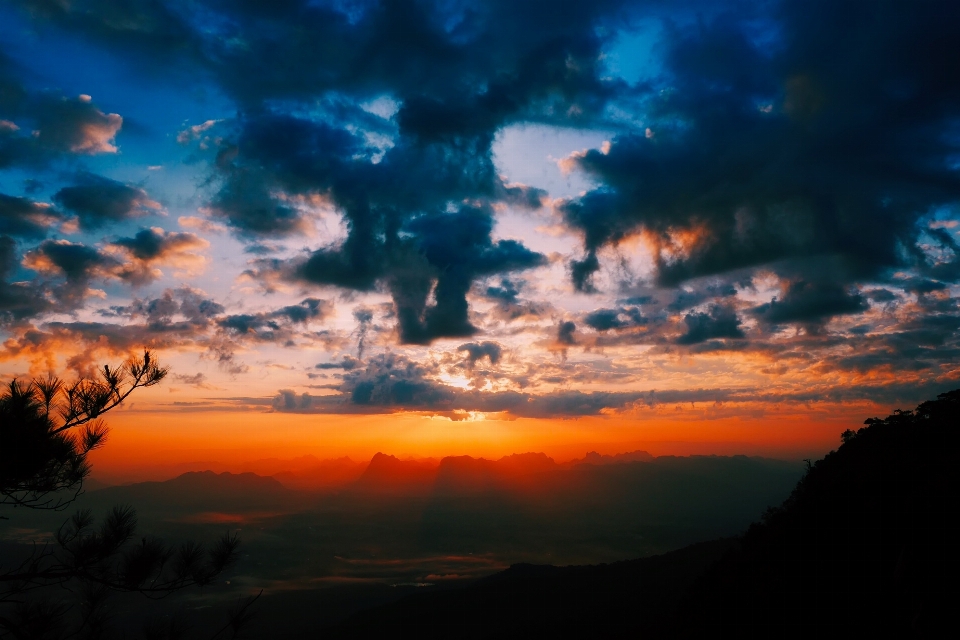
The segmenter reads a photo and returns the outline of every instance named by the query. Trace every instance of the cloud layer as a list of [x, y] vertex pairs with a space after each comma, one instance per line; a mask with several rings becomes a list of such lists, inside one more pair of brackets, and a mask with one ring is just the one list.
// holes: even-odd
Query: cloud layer
[[[470, 411], [537, 417], [624, 414], [655, 402], [804, 403], [819, 399], [922, 398], [960, 379], [960, 66], [954, 64], [960, 9], [950, 2], [890, 2], [872, 8], [823, 0], [759, 3], [560, 0], [549, 5], [492, 0], [373, 0], [361, 2], [49, 2], [18, 0], [4, 15], [12, 26], [0, 52], [0, 318], [5, 375], [64, 363], [81, 370], [99, 356], [151, 345], [205, 371], [181, 371], [185, 385], [235, 389], [244, 375], [272, 381], [260, 400], [277, 411], [426, 411], [456, 417]], [[69, 38], [84, 73], [71, 74], [29, 52], [37, 39], [57, 53]], [[515, 151], [535, 133], [547, 142], [527, 155]], [[103, 105], [89, 97], [83, 83], [105, 87]]]

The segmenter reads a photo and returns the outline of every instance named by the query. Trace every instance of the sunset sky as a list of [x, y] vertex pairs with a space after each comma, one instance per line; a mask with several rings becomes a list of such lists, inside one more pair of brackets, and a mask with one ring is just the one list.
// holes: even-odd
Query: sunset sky
[[529, 449], [568, 459], [590, 450], [817, 456], [838, 445], [840, 431], [960, 386], [960, 48], [960, 7], [957, 3], [694, 2], [465, 0], [13, 0], [0, 6], [0, 378], [81, 374], [149, 347], [172, 369], [168, 379], [110, 415], [111, 442], [94, 463], [118, 466], [166, 461], [300, 455], [501, 455]]

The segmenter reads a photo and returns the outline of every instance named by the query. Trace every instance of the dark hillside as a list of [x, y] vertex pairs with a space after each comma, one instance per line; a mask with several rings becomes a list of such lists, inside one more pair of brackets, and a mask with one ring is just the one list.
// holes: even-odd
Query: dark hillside
[[357, 614], [321, 637], [329, 638], [398, 637], [425, 640], [447, 638], [594, 638], [657, 636], [666, 638], [674, 627], [678, 604], [682, 595], [702, 573], [736, 543], [722, 540], [692, 546], [661, 556], [601, 565], [558, 567], [543, 565], [518, 564], [463, 589], [447, 590], [408, 597], [397, 602]]
[[349, 487], [350, 491], [367, 494], [426, 495], [431, 492], [437, 471], [437, 464], [426, 461], [400, 460], [394, 456], [377, 452], [358, 480]]
[[91, 492], [85, 496], [82, 505], [101, 510], [116, 504], [136, 505], [140, 514], [157, 513], [169, 516], [200, 510], [267, 510], [290, 507], [301, 502], [302, 498], [299, 494], [286, 488], [274, 478], [260, 476], [249, 472], [237, 474], [226, 472], [201, 471], [184, 473], [175, 478], [161, 482], [146, 482], [110, 487]]
[[873, 630], [891, 637], [930, 636], [934, 629], [954, 627], [958, 588], [956, 578], [960, 555], [955, 519], [960, 512], [960, 389], [920, 405], [915, 412], [897, 412], [885, 419], [870, 419], [860, 431], [843, 433], [843, 445], [813, 465], [783, 506], [769, 512], [743, 536], [741, 548], [711, 570], [683, 607], [693, 636], [719, 631], [729, 634], [760, 634], [779, 637], [803, 637], [829, 626], [859, 633]]

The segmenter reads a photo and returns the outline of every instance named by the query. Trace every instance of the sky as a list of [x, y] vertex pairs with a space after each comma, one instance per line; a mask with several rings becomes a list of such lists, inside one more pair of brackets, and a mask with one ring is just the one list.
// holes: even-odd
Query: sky
[[561, 457], [644, 448], [659, 453], [821, 454], [838, 445], [840, 431], [959, 386], [960, 202], [960, 6], [952, 2], [841, 3], [816, 0], [765, 2], [379, 0], [9, 0], [0, 10], [0, 378], [83, 375], [149, 347], [172, 369], [167, 379], [111, 414], [112, 440], [100, 462], [133, 465], [160, 459], [298, 454], [502, 455], [532, 449]]

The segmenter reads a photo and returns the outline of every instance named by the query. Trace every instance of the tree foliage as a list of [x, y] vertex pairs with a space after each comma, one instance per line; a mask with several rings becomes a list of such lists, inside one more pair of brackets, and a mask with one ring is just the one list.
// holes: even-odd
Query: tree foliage
[[[136, 537], [137, 517], [134, 508], [117, 506], [98, 524], [89, 510], [79, 510], [58, 529], [51, 544], [39, 545], [14, 564], [0, 562], [0, 637], [31, 638], [101, 637], [107, 624], [104, 605], [110, 592], [137, 592], [156, 599], [189, 586], [207, 586], [237, 559], [238, 536], [227, 533], [208, 549], [193, 541], [174, 546], [149, 536]], [[136, 389], [158, 385], [169, 372], [146, 350], [141, 358], [132, 358], [120, 367], [103, 366], [94, 377], [83, 377], [70, 384], [52, 375], [23, 383], [15, 378], [0, 397], [0, 505], [32, 509], [61, 510], [69, 506], [82, 492], [84, 480], [92, 470], [87, 455], [103, 445], [109, 432], [101, 416], [121, 405]], [[235, 632], [250, 615], [249, 608], [255, 598], [240, 604], [229, 616], [227, 628]], [[79, 594], [79, 609], [49, 597], [50, 588], [60, 586]], [[177, 637], [172, 627], [158, 637]]]
[[96, 378], [81, 378], [69, 385], [53, 375], [24, 384], [15, 378], [0, 398], [0, 504], [46, 509], [63, 509], [73, 501], [82, 489], [83, 480], [91, 473], [87, 455], [104, 444], [108, 430], [101, 416], [124, 402], [135, 389], [148, 387], [161, 383], [169, 370], [159, 364], [149, 351], [145, 351], [142, 358], [132, 358], [120, 367], [102, 366]]
[[863, 428], [843, 432], [841, 447], [812, 464], [784, 504], [770, 510], [739, 539], [739, 549], [712, 569], [689, 600], [683, 618], [689, 632], [686, 637], [724, 636], [735, 637], [804, 637], [822, 634], [828, 626], [834, 633], [854, 637], [937, 637], [936, 629], [951, 626], [958, 592], [954, 578], [960, 562], [953, 519], [960, 506], [960, 390], [953, 390], [919, 405], [915, 410], [897, 410], [885, 418], [868, 418]]

